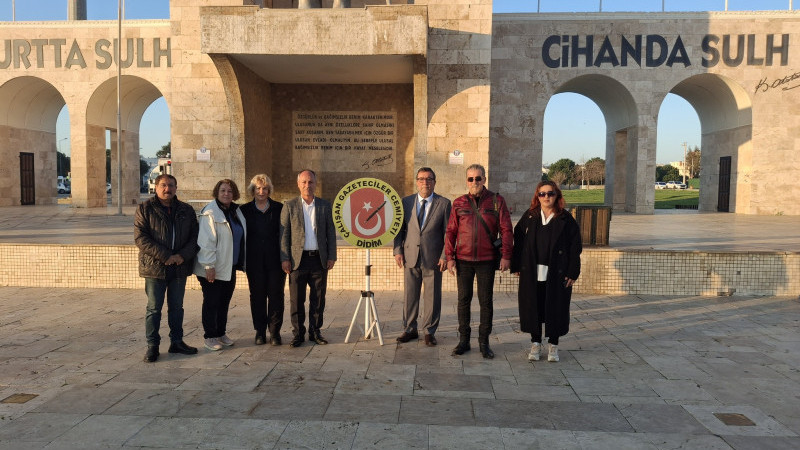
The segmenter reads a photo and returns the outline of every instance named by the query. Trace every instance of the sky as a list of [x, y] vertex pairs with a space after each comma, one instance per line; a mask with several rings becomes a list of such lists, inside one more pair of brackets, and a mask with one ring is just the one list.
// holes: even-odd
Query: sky
[[[564, 93], [552, 97], [545, 111], [543, 145], [543, 163], [547, 165], [561, 158], [568, 158], [580, 163], [594, 157], [605, 158], [605, 121], [597, 105], [586, 97], [578, 94]], [[493, 13], [500, 13], [547, 12], [618, 11], [700, 11], [720, 11], [725, 9], [727, 3], [728, 10], [789, 10], [790, 0], [704, 0], [493, 0]], [[690, 149], [700, 145], [700, 121], [694, 109], [679, 96], [668, 94], [661, 106], [658, 121], [656, 159], [659, 164], [683, 160], [683, 143]], [[154, 102], [145, 112], [140, 127], [140, 152], [143, 157], [152, 157], [164, 145], [170, 141], [169, 112], [163, 97]], [[0, 0], [0, 21], [12, 21], [12, 2], [15, 7], [15, 18], [20, 21], [43, 20], [65, 20], [67, 16], [67, 0]], [[125, 18], [130, 19], [163, 19], [169, 17], [169, 0], [128, 0], [125, 5]], [[87, 15], [89, 20], [117, 20], [118, 1], [110, 0], [87, 0]], [[69, 153], [69, 119], [65, 108], [60, 115], [57, 126], [57, 141], [64, 152]], [[800, 0], [794, 0], [794, 9], [800, 9]]]

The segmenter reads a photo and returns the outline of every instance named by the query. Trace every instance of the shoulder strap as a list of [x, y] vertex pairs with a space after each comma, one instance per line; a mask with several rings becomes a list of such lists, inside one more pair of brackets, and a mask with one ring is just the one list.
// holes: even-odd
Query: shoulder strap
[[[475, 213], [479, 219], [490, 241], [494, 241], [494, 239], [487, 224], [480, 213], [474, 200], [472, 196], [468, 195], [469, 199], [470, 205]], [[495, 200], [496, 202], [496, 195]]]

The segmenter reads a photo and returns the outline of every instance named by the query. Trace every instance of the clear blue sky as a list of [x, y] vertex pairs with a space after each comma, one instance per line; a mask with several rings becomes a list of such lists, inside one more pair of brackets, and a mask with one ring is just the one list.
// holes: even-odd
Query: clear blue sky
[[[605, 158], [605, 121], [598, 107], [589, 99], [580, 95], [565, 93], [551, 98], [545, 113], [544, 148], [543, 163], [548, 164], [564, 157], [580, 162], [596, 156]], [[599, 11], [601, 3], [603, 11], [662, 11], [662, 4], [665, 11], [716, 11], [725, 9], [726, 0], [493, 0], [494, 13], [536, 12], [538, 6], [541, 12]], [[691, 148], [700, 145], [700, 124], [694, 109], [682, 98], [669, 94], [662, 104], [659, 116], [657, 154], [658, 163], [682, 160], [684, 141]], [[162, 97], [153, 103], [144, 114], [140, 129], [141, 156], [151, 156], [170, 140], [169, 111]], [[16, 20], [65, 20], [67, 16], [67, 0], [15, 0]], [[129, 19], [156, 19], [169, 17], [169, 0], [127, 0], [125, 17]], [[777, 10], [789, 8], [789, 0], [728, 0], [728, 10]], [[87, 0], [87, 15], [90, 20], [117, 20], [117, 0]], [[59, 117], [57, 139], [69, 137], [69, 123], [65, 109]], [[12, 0], [0, 0], [0, 22], [12, 19]], [[69, 140], [62, 142], [62, 150], [67, 151]], [[795, 0], [796, 7], [800, 9], [800, 0]]]

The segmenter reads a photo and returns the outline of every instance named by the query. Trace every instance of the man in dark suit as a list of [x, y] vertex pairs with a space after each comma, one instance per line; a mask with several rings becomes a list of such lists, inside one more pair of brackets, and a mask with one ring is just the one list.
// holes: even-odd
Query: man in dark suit
[[394, 256], [399, 267], [404, 267], [404, 292], [403, 333], [396, 339], [403, 344], [419, 337], [417, 326], [421, 289], [424, 284], [424, 309], [422, 317], [425, 345], [430, 346], [437, 345], [435, 334], [439, 324], [441, 309], [442, 281], [442, 273], [446, 268], [446, 260], [444, 252], [444, 239], [451, 208], [450, 201], [434, 193], [436, 177], [432, 168], [424, 167], [419, 169], [416, 176], [417, 194], [408, 196], [403, 199], [404, 217], [401, 229], [394, 241]]
[[304, 170], [298, 174], [297, 181], [301, 196], [286, 201], [281, 212], [280, 223], [280, 253], [282, 268], [289, 275], [290, 297], [290, 311], [294, 337], [289, 346], [298, 347], [305, 341], [305, 306], [306, 286], [310, 287], [309, 302], [309, 323], [308, 328], [309, 340], [321, 345], [329, 343], [320, 333], [323, 322], [328, 271], [333, 268], [336, 260], [336, 238], [330, 201], [315, 197], [316, 175], [312, 170]]

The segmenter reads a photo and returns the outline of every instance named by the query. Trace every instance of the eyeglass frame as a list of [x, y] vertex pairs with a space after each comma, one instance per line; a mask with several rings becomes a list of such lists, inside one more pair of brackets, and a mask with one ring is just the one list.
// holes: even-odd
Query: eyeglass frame
[[539, 198], [550, 197], [556, 197], [557, 195], [558, 194], [554, 191], [540, 191], [536, 194]]
[[479, 176], [471, 177], [467, 177], [467, 182], [469, 183], [473, 182], [473, 179], [476, 182], [480, 182], [485, 180], [485, 177], [478, 175]]
[[424, 177], [422, 178], [418, 177], [417, 176], [416, 181], [421, 182], [428, 182], [432, 183], [436, 181], [436, 178], [434, 177]]

